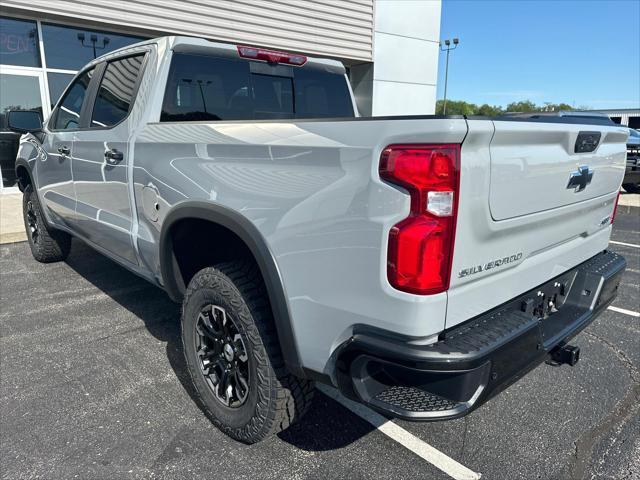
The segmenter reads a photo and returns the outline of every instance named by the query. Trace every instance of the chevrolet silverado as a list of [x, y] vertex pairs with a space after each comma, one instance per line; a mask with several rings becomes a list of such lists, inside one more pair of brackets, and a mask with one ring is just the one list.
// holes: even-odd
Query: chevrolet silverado
[[359, 117], [343, 64], [334, 60], [186, 37], [161, 37], [113, 52], [91, 62], [78, 73], [44, 123], [35, 111], [10, 111], [9, 127], [22, 135], [15, 171], [24, 197], [24, 221], [32, 254], [40, 263], [65, 260], [74, 236], [160, 288], [182, 306], [182, 337], [185, 361], [203, 409], [219, 428], [234, 438], [251, 444], [288, 427], [307, 410], [317, 381], [336, 387], [345, 395], [389, 416], [413, 420], [443, 420], [466, 415], [543, 362], [575, 365], [580, 349], [567, 343], [614, 300], [626, 260], [607, 249], [625, 165], [627, 130], [578, 118], [479, 118], [456, 116]]

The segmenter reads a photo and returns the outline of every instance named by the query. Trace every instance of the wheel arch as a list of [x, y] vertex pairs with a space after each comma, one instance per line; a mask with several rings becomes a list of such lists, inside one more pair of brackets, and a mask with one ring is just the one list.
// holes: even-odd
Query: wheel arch
[[30, 167], [27, 161], [22, 158], [17, 158], [15, 165], [15, 170], [18, 181], [18, 187], [21, 192], [23, 192], [27, 185], [30, 184], [35, 188], [35, 185]]
[[239, 237], [254, 257], [264, 280], [272, 311], [278, 337], [285, 364], [290, 373], [303, 378], [307, 376], [301, 364], [292, 324], [292, 319], [281, 274], [274, 256], [263, 236], [251, 221], [236, 211], [224, 206], [203, 201], [185, 201], [174, 206], [164, 219], [160, 236], [159, 251], [160, 268], [163, 285], [169, 296], [176, 301], [181, 301], [186, 289], [175, 253], [172, 232], [173, 228], [182, 221], [189, 220], [207, 221], [227, 229]]

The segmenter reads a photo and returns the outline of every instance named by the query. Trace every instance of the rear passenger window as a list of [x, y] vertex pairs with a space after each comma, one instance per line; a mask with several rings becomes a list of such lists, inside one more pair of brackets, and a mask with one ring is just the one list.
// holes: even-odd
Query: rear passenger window
[[108, 63], [102, 78], [94, 106], [90, 125], [92, 128], [113, 126], [125, 119], [129, 112], [134, 99], [136, 85], [144, 57], [144, 54], [112, 61]]
[[81, 111], [88, 87], [94, 72], [94, 68], [80, 75], [76, 80], [75, 80], [67, 91], [58, 108], [55, 114], [55, 120], [53, 126], [53, 130], [58, 130], [75, 129], [79, 128]]
[[173, 57], [166, 89], [160, 121], [202, 121], [306, 118], [329, 117], [350, 117], [354, 115], [351, 98], [344, 75], [314, 69], [310, 67], [288, 67], [292, 73], [285, 76], [268, 74], [268, 69], [250, 69], [250, 61], [201, 55], [176, 53]]

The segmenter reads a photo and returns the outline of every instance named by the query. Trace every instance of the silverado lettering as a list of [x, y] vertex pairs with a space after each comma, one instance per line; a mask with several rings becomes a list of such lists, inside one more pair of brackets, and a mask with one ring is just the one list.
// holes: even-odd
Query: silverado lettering
[[515, 262], [521, 259], [523, 255], [521, 251], [520, 253], [516, 254], [489, 262], [482, 265], [477, 266], [464, 269], [458, 272], [458, 277], [460, 278], [475, 274], [484, 271], [504, 265]]

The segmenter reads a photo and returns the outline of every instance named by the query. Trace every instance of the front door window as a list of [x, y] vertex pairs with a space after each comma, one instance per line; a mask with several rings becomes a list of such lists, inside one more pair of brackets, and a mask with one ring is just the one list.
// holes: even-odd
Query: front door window
[[74, 74], [52, 72], [48, 72], [47, 76], [48, 80], [49, 94], [51, 107], [53, 108], [64, 91], [74, 77]]
[[78, 78], [66, 93], [65, 97], [60, 104], [56, 112], [53, 113], [51, 128], [54, 130], [66, 130], [79, 128], [80, 124], [80, 116], [86, 93], [88, 89], [94, 69], [91, 69], [78, 77]]

